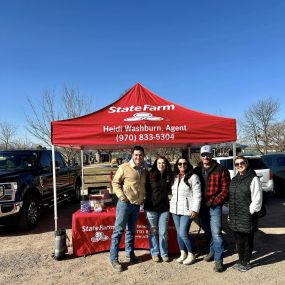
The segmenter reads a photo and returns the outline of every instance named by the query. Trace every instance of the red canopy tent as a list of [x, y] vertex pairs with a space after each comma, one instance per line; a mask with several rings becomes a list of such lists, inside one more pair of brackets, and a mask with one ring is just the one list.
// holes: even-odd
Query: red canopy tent
[[113, 149], [126, 148], [126, 146], [132, 144], [161, 146], [166, 147], [182, 145], [236, 141], [236, 120], [207, 114], [191, 110], [166, 100], [160, 97], [138, 83], [134, 87], [129, 90], [125, 95], [118, 100], [102, 109], [90, 114], [81, 117], [65, 120], [51, 122], [51, 130], [52, 144], [57, 146], [84, 149]]
[[[90, 114], [80, 117], [66, 120], [54, 121], [51, 124], [51, 133], [53, 160], [54, 207], [55, 230], [57, 230], [56, 175], [55, 170], [55, 159], [54, 146], [77, 148], [82, 150], [87, 149], [116, 149], [125, 148], [130, 145], [144, 145], [156, 147], [170, 147], [196, 145], [207, 143], [232, 142], [236, 141], [236, 120], [207, 114], [191, 110], [166, 100], [160, 97], [138, 83], [118, 100], [102, 109]], [[81, 151], [81, 156], [83, 159], [83, 151]], [[82, 178], [83, 176], [83, 166], [82, 168]]]

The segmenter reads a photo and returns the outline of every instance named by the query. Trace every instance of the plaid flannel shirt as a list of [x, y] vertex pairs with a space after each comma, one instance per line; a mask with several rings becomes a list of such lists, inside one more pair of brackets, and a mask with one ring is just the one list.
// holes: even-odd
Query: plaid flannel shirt
[[[208, 175], [208, 178], [207, 191], [205, 191], [205, 186], [202, 190], [203, 194], [204, 192], [204, 197], [206, 201], [207, 206], [211, 206], [222, 205], [228, 200], [229, 192], [230, 178], [230, 174], [228, 170], [220, 164], [215, 161], [212, 161], [211, 169]], [[200, 164], [199, 166], [195, 168], [194, 172], [196, 172], [199, 176], [201, 180], [202, 174], [202, 165]], [[203, 182], [202, 185], [204, 184]]]

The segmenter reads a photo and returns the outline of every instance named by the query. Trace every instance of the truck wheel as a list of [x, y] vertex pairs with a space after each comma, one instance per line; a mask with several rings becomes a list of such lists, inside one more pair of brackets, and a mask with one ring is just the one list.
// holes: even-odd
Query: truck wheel
[[32, 195], [28, 195], [30, 196], [25, 197], [23, 203], [23, 208], [21, 209], [19, 221], [18, 226], [20, 229], [25, 230], [34, 228], [38, 223], [39, 217], [39, 203], [38, 199], [34, 196]]

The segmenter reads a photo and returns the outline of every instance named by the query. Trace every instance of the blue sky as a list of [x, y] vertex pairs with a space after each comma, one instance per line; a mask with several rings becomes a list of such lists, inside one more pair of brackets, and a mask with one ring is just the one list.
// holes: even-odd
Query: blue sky
[[191, 109], [207, 113], [240, 119], [245, 110], [259, 100], [271, 97], [280, 101], [280, 119], [284, 119], [285, 107], [285, 0], [254, 0], [250, 1], [210, 0], [199, 1], [189, 0], [168, 1], [164, 0], [109, 0], [53, 1], [1, 0], [0, 5], [0, 88], [1, 104], [0, 121], [6, 121], [17, 124], [22, 135], [25, 131], [25, 113], [29, 112], [27, 96], [35, 103], [46, 88], [54, 91], [61, 96], [64, 85], [79, 89], [80, 93], [92, 97], [94, 104], [92, 110], [97, 110], [114, 101], [126, 90], [138, 82], [162, 97]]

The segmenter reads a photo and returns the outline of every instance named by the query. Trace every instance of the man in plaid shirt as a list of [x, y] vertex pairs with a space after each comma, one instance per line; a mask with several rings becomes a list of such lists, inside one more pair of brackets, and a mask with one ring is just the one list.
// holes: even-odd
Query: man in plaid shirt
[[222, 206], [227, 201], [229, 193], [230, 175], [229, 171], [219, 163], [212, 159], [213, 157], [211, 145], [206, 145], [201, 147], [200, 153], [201, 163], [193, 170], [200, 177], [203, 196], [201, 204], [200, 217], [201, 225], [205, 233], [206, 238], [209, 244], [209, 253], [203, 259], [208, 262], [214, 260], [215, 264], [214, 271], [219, 272], [223, 272], [223, 259], [224, 243], [222, 235]]

